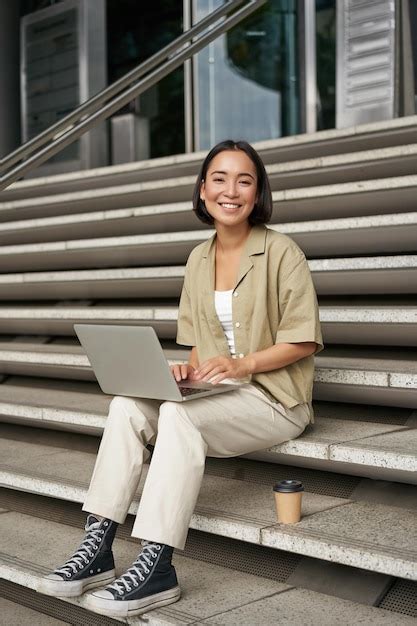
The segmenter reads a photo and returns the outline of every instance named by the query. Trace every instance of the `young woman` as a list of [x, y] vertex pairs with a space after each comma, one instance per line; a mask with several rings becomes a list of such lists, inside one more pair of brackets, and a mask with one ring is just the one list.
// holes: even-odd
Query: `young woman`
[[[272, 213], [272, 196], [264, 166], [257, 152], [246, 142], [229, 140], [216, 145], [206, 157], [197, 180], [193, 197], [194, 211], [200, 220], [215, 227], [215, 235], [194, 249], [188, 259], [179, 309], [177, 343], [192, 347], [188, 364], [171, 366], [175, 380], [189, 379], [214, 383], [239, 383], [235, 390], [222, 394], [191, 400], [186, 403], [116, 397], [112, 401], [98, 456], [83, 510], [88, 511], [85, 537], [79, 548], [62, 567], [43, 579], [38, 591], [57, 596], [76, 596], [93, 587], [106, 587], [88, 595], [88, 604], [93, 610], [112, 616], [131, 616], [179, 600], [180, 591], [171, 558], [174, 548], [183, 549], [203, 477], [206, 456], [229, 457], [264, 449], [299, 436], [309, 422], [314, 421], [311, 403], [314, 364], [313, 353], [323, 348], [315, 292], [304, 254], [290, 238], [266, 227]], [[123, 523], [137, 488], [144, 462], [149, 456], [147, 443], [155, 444], [132, 535], [142, 539], [142, 549], [131, 567], [115, 580], [112, 544], [118, 523]]]

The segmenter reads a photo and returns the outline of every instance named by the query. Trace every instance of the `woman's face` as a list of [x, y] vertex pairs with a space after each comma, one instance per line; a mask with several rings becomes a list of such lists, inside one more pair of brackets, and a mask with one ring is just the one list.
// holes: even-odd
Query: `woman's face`
[[201, 187], [200, 197], [205, 203], [207, 211], [214, 219], [215, 225], [234, 226], [247, 222], [248, 218], [252, 211], [257, 198], [257, 178], [255, 165], [246, 153], [240, 150], [229, 150], [221, 152], [214, 157], [210, 163], [207, 171], [206, 178]]

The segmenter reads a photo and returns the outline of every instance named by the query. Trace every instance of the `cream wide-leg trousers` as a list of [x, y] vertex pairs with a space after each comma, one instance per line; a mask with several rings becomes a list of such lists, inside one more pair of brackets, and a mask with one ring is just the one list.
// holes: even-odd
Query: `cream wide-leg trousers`
[[83, 510], [123, 523], [138, 486], [144, 461], [149, 457], [148, 442], [155, 445], [133, 529], [132, 536], [169, 545], [179, 549], [184, 549], [190, 521], [202, 483], [206, 456], [231, 457], [263, 449], [297, 437], [302, 433], [310, 419], [308, 404], [301, 404], [288, 410], [278, 403], [273, 403], [255, 386], [249, 383], [229, 392], [183, 402], [162, 401], [115, 396], [112, 401], [91, 481]]

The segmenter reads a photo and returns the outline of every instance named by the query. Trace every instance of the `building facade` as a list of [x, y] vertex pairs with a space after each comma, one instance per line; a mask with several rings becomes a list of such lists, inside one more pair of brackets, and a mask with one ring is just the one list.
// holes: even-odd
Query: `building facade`
[[[412, 114], [416, 112], [417, 24], [417, 4], [408, 0], [381, 0], [377, 2], [358, 0], [269, 0], [265, 5], [120, 111], [109, 121], [40, 168], [43, 174], [205, 149], [226, 137], [243, 138], [252, 142]], [[2, 156], [49, 126], [84, 101], [155, 53], [192, 25], [222, 4], [223, 0], [155, 0], [151, 3], [132, 0], [22, 0], [18, 1], [0, 0], [0, 25], [3, 51], [0, 77], [2, 100], [0, 115], [0, 151]]]

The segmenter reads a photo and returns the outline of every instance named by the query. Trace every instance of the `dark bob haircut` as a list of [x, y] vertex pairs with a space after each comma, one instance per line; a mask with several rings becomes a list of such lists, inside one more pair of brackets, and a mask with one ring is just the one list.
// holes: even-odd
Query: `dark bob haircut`
[[253, 163], [256, 169], [257, 177], [257, 201], [254, 206], [253, 210], [248, 219], [251, 225], [268, 223], [272, 213], [272, 196], [269, 182], [265, 167], [259, 155], [253, 147], [245, 141], [241, 141], [225, 140], [214, 146], [207, 155], [201, 167], [193, 192], [193, 209], [196, 215], [202, 222], [210, 225], [214, 225], [214, 220], [207, 210], [204, 203], [200, 198], [201, 184], [206, 178], [208, 168], [213, 158], [222, 151], [240, 150], [246, 153]]

